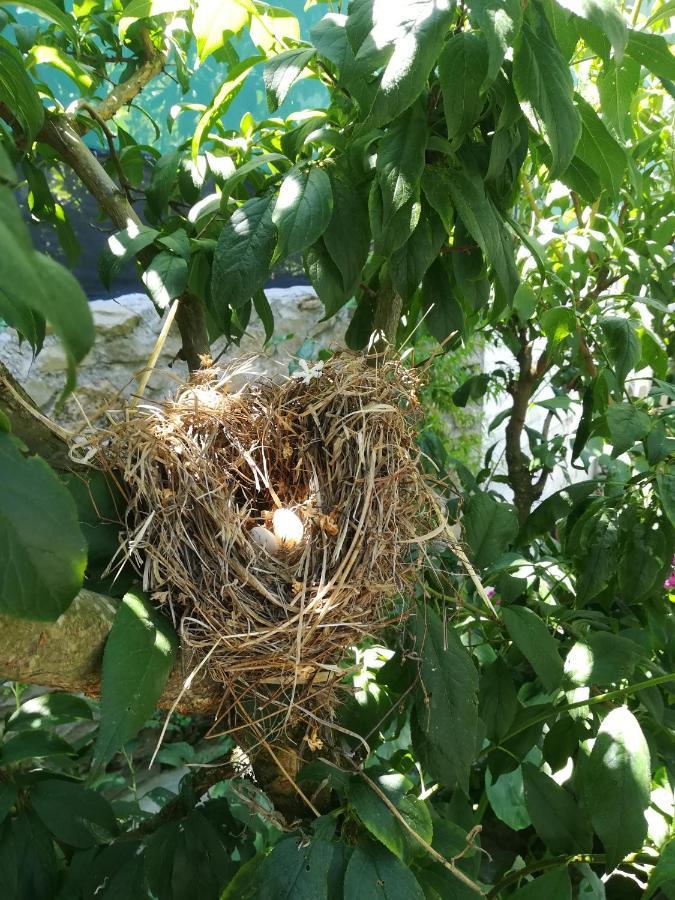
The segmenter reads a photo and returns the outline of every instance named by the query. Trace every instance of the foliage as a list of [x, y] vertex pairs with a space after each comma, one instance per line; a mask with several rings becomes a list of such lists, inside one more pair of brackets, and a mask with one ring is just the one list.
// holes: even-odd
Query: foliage
[[[452, 363], [427, 389], [426, 403], [464, 408], [490, 394], [505, 406], [487, 430], [506, 429], [481, 460], [450, 461], [447, 445], [422, 436], [450, 513], [460, 515], [467, 552], [491, 598], [460, 572], [463, 560], [443, 545], [431, 559], [405, 628], [392, 632], [389, 647], [355, 647], [353, 691], [321, 753], [297, 777], [325, 814], [284, 826], [262, 792], [218, 770], [213, 781], [187, 776], [155, 817], [113, 800], [120, 781], [118, 743], [129, 757], [170, 666], [170, 641], [137, 596], [122, 603], [104, 659], [101, 723], [71, 743], [62, 723], [93, 716], [89, 702], [59, 694], [25, 702], [6, 718], [0, 753], [0, 884], [6, 897], [219, 897], [469, 897], [594, 897], [673, 896], [673, 635], [669, 591], [675, 532], [672, 330], [672, 105], [675, 62], [663, 33], [673, 6], [664, 2], [626, 10], [608, 2], [474, 0], [456, 9], [448, 0], [355, 0], [321, 18], [305, 40], [289, 11], [252, 0], [136, 0], [106, 8], [97, 0], [67, 7], [35, 0], [36, 26], [17, 24], [13, 4], [1, 4], [0, 113], [4, 120], [0, 217], [4, 245], [0, 315], [39, 351], [47, 319], [76, 366], [92, 344], [89, 312], [69, 273], [34, 254], [11, 194], [20, 168], [33, 217], [53, 223], [65, 247], [71, 238], [64, 211], [50, 192], [47, 174], [65, 163], [81, 173], [89, 151], [77, 136], [96, 130], [112, 151], [106, 163], [113, 190], [96, 196], [116, 228], [100, 267], [106, 283], [133, 258], [159, 311], [171, 304], [203, 308], [210, 340], [223, 334], [236, 343], [255, 312], [273, 337], [273, 314], [262, 291], [272, 266], [297, 253], [329, 316], [353, 302], [347, 341], [354, 350], [377, 345], [376, 330], [424, 355], [434, 340]], [[25, 457], [3, 414], [0, 461], [3, 572], [16, 572], [0, 593], [2, 613], [54, 619], [83, 582], [82, 533], [94, 530], [45, 463]], [[191, 138], [165, 153], [136, 139], [113, 117], [169, 64], [186, 93], [167, 123], [153, 122], [159, 136], [181, 116], [193, 117]], [[252, 72], [262, 68], [271, 117], [226, 126], [227, 108]], [[276, 113], [300, 79], [314, 79], [325, 87], [326, 105], [284, 118]], [[452, 364], [476, 342], [496, 348], [504, 361], [459, 383]], [[221, 78], [206, 109], [195, 106], [188, 93], [197, 62], [213, 56]], [[82, 102], [66, 114], [41, 73], [55, 67], [77, 86]], [[44, 508], [59, 519], [57, 545], [44, 548]], [[196, 337], [182, 318], [184, 349]], [[126, 642], [138, 653], [124, 671]], [[123, 99], [105, 94], [111, 77]], [[28, 508], [37, 489], [48, 499]]]

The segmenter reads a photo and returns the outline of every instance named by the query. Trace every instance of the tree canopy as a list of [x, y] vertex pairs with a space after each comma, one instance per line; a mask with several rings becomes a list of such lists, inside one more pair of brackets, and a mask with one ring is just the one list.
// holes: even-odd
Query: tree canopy
[[[255, 315], [274, 339], [274, 311], [263, 291], [272, 270], [286, 260], [300, 260], [329, 317], [349, 309], [346, 343], [351, 350], [378, 353], [391, 344], [413, 365], [429, 361], [429, 396], [445, 410], [468, 408], [489, 396], [504, 403], [487, 434], [505, 428], [481, 459], [458, 460], [451, 437], [427, 428], [419, 440], [448, 515], [461, 521], [461, 543], [438, 543], [414, 596], [403, 598], [407, 626], [354, 649], [349, 699], [336, 711], [335, 727], [313, 735], [311, 753], [290, 744], [268, 755], [245, 746], [258, 779], [254, 787], [228, 757], [239, 735], [202, 742], [206, 727], [175, 715], [158, 760], [163, 766], [196, 766], [175, 795], [158, 788], [152, 815], [128, 786], [164, 732], [156, 706], [178, 700], [180, 682], [174, 629], [144, 598], [139, 581], [113, 582], [102, 574], [117, 547], [114, 503], [102, 471], [80, 472], [7, 372], [0, 370], [0, 674], [17, 682], [0, 743], [0, 894], [9, 898], [208, 898], [462, 898], [477, 895], [518, 899], [675, 897], [672, 573], [675, 532], [673, 320], [673, 111], [675, 60], [667, 39], [673, 4], [590, 0], [361, 0], [323, 5], [307, 35], [290, 10], [254, 0], [33, 0], [29, 25], [13, 3], [0, 2], [0, 317], [38, 354], [48, 328], [61, 340], [69, 361], [65, 399], [95, 338], [87, 299], [67, 267], [78, 251], [57, 180], [68, 167], [96, 200], [111, 233], [99, 266], [106, 286], [131, 259], [159, 314], [176, 321], [188, 370], [209, 366], [211, 344], [222, 336], [236, 345]], [[269, 116], [230, 123], [226, 115], [236, 95], [262, 72]], [[63, 248], [64, 264], [35, 251], [17, 200], [22, 195], [35, 221], [51, 223]], [[482, 344], [495, 348], [504, 361], [485, 372], [468, 362], [461, 377], [443, 364]], [[170, 75], [186, 98], [154, 119], [145, 100]], [[285, 100], [308, 79], [317, 87], [318, 107], [282, 115]], [[207, 62], [216, 79], [208, 104], [195, 103], [190, 88]], [[61, 690], [22, 702], [21, 681]], [[102, 665], [83, 649], [105, 643]], [[103, 160], [90, 149], [94, 132], [107, 151]], [[101, 705], [77, 695], [99, 689]], [[194, 697], [189, 713], [210, 708]]]

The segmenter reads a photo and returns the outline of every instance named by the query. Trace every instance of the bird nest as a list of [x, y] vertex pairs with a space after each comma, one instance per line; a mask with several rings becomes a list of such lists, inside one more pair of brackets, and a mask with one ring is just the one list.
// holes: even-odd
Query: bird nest
[[191, 666], [201, 662], [211, 678], [223, 684], [224, 709], [266, 725], [267, 734], [294, 719], [330, 717], [348, 648], [405, 614], [402, 598], [416, 579], [421, 542], [433, 536], [438, 520], [418, 465], [416, 375], [394, 358], [371, 362], [358, 355], [343, 352], [280, 383], [257, 377], [234, 389], [242, 368], [205, 370], [192, 378], [167, 402], [132, 409], [106, 432], [100, 447], [108, 463], [119, 471], [127, 488], [128, 508], [123, 543], [126, 556], [136, 565], [154, 601], [171, 613]]

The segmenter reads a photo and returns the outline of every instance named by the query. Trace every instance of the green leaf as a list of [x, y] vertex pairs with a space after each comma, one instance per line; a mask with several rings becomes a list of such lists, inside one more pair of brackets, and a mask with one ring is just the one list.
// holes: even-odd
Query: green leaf
[[251, 70], [261, 60], [261, 56], [252, 56], [231, 67], [228, 71], [228, 77], [222, 82], [211, 103], [203, 113], [197, 123], [191, 143], [191, 153], [193, 161], [197, 160], [201, 144], [212, 123], [223, 116], [227, 111], [230, 105], [241, 89]]
[[34, 350], [40, 349], [44, 335], [44, 319], [37, 315], [29, 301], [37, 299], [44, 300], [44, 285], [39, 278], [34, 263], [35, 255], [28, 239], [28, 246], [24, 245], [22, 229], [13, 232], [11, 228], [12, 222], [8, 214], [10, 209], [18, 215], [18, 211], [15, 206], [3, 211], [0, 223], [0, 239], [3, 249], [0, 259], [0, 282], [2, 286], [0, 293], [0, 316], [12, 327], [28, 340]]
[[442, 346], [453, 333], [463, 334], [464, 328], [464, 315], [462, 307], [457, 298], [449, 277], [445, 262], [440, 258], [436, 258], [425, 274], [422, 285], [421, 299], [424, 316], [424, 322], [428, 331]]
[[651, 426], [653, 419], [645, 412], [638, 409], [630, 402], [622, 402], [614, 404], [607, 409], [606, 417], [610, 438], [613, 445], [613, 455], [618, 455], [632, 448], [637, 441], [645, 437]]
[[551, 345], [555, 345], [576, 332], [576, 316], [572, 309], [565, 307], [555, 307], [543, 312], [540, 317], [540, 324], [541, 328]]
[[92, 720], [92, 709], [87, 701], [75, 695], [60, 693], [50, 693], [32, 698], [22, 704], [9, 718], [7, 725], [7, 730], [18, 731], [25, 729], [42, 729], [48, 726], [66, 724], [75, 720]]
[[377, 159], [377, 177], [381, 188], [382, 204], [382, 227], [387, 228], [391, 224], [394, 214], [410, 201], [419, 197], [420, 181], [425, 162], [425, 152], [427, 137], [426, 114], [421, 104], [415, 103], [411, 108], [392, 124], [379, 144]]
[[188, 270], [188, 264], [186, 260], [168, 251], [162, 251], [154, 256], [150, 264], [143, 274], [142, 279], [150, 296], [155, 304], [161, 309], [167, 308], [171, 301], [183, 294], [187, 284]]
[[324, 170], [313, 164], [303, 171], [296, 169], [290, 171], [283, 179], [272, 215], [272, 221], [278, 228], [279, 254], [284, 257], [303, 251], [321, 236], [330, 222], [333, 202], [330, 179]]
[[0, 0], [0, 6], [18, 6], [22, 9], [28, 10], [47, 20], [59, 26], [75, 44], [77, 40], [77, 35], [73, 18], [66, 13], [50, 0], [27, 0], [27, 2], [18, 2], [18, 0]]
[[255, 310], [264, 327], [265, 335], [265, 344], [269, 341], [274, 333], [274, 318], [273, 313], [264, 291], [261, 289], [254, 294], [252, 299]]
[[564, 667], [565, 674], [574, 685], [589, 685], [608, 686], [632, 677], [637, 661], [642, 655], [638, 645], [618, 635], [607, 632], [596, 632], [575, 643], [567, 654]]
[[461, 386], [452, 394], [452, 401], [456, 406], [463, 407], [471, 400], [478, 400], [483, 397], [487, 390], [490, 383], [490, 376], [485, 373], [480, 373], [465, 380]]
[[620, 190], [627, 164], [626, 152], [614, 139], [593, 109], [583, 98], [576, 95], [576, 105], [581, 114], [582, 130], [576, 150], [576, 156], [597, 174], [604, 189], [616, 198]]
[[309, 278], [312, 284], [325, 308], [325, 318], [331, 318], [350, 298], [351, 294], [346, 291], [341, 273], [333, 260], [326, 247], [322, 237], [310, 247], [304, 255], [303, 262]]
[[14, 444], [10, 435], [3, 432], [0, 436], [0, 569], [3, 573], [0, 589], [0, 608], [4, 614], [43, 621], [55, 621], [67, 608], [82, 586], [87, 557], [85, 540], [79, 527], [76, 506], [69, 493], [46, 462], [38, 457], [24, 458]]
[[511, 304], [518, 284], [518, 276], [515, 266], [513, 244], [493, 203], [487, 194], [483, 181], [473, 164], [465, 160], [463, 169], [452, 171], [446, 181], [446, 187], [459, 216], [468, 231], [476, 241], [493, 270], [501, 296], [500, 308]]
[[513, 307], [520, 323], [524, 326], [531, 319], [537, 307], [538, 301], [538, 297], [534, 290], [528, 285], [521, 283], [516, 290], [513, 301]]
[[586, 820], [573, 797], [550, 777], [529, 762], [523, 762], [522, 767], [526, 805], [536, 832], [548, 849], [554, 853], [568, 853], [572, 854], [589, 852], [592, 842], [592, 833], [590, 825]]
[[51, 779], [35, 783], [30, 790], [30, 803], [41, 820], [58, 841], [77, 848], [87, 848], [99, 843], [107, 842], [117, 831], [117, 825], [114, 813], [109, 803], [102, 795], [79, 784], [70, 781]]
[[7, 105], [23, 130], [29, 143], [34, 139], [41, 128], [44, 120], [44, 109], [36, 89], [25, 69], [23, 58], [16, 48], [5, 39], [0, 36], [0, 101]]
[[119, 748], [136, 735], [154, 710], [174, 661], [177, 640], [167, 621], [154, 611], [141, 596], [127, 593], [116, 613], [111, 631], [105, 645], [102, 665], [101, 722], [93, 754], [93, 765], [98, 766], [105, 764]]
[[201, 62], [212, 53], [222, 47], [226, 39], [240, 32], [243, 27], [247, 24], [249, 16], [245, 3], [240, 4], [235, 0], [200, 0], [196, 3], [192, 24], [192, 30], [196, 41], [198, 56]]
[[[18, 790], [17, 786], [11, 783], [0, 784], [0, 826], [10, 813], [15, 804], [18, 797]], [[0, 886], [3, 884], [0, 879]], [[0, 866], [1, 864], [1, 856], [0, 858]]]
[[238, 309], [244, 306], [265, 284], [269, 276], [270, 266], [277, 240], [277, 230], [272, 220], [273, 196], [269, 195], [250, 199], [234, 212], [221, 231], [214, 253], [211, 280], [211, 304], [218, 322], [222, 319], [228, 306]]
[[657, 491], [664, 511], [671, 524], [675, 527], [675, 474], [669, 474], [664, 472], [657, 475], [656, 480]]
[[443, 103], [448, 137], [451, 141], [466, 134], [476, 124], [484, 102], [481, 92], [482, 86], [488, 72], [488, 48], [484, 39], [478, 35], [467, 32], [461, 32], [452, 37], [445, 45], [439, 60], [439, 78], [443, 96]]
[[268, 107], [273, 113], [282, 104], [291, 87], [302, 75], [308, 63], [315, 56], [316, 50], [301, 48], [286, 51], [275, 56], [266, 62], [263, 73], [263, 79], [266, 91]]
[[519, 97], [529, 101], [544, 122], [552, 157], [550, 177], [555, 178], [567, 169], [573, 157], [581, 132], [581, 119], [573, 101], [573, 85], [571, 73], [545, 17], [537, 8], [529, 6], [525, 21], [514, 46], [513, 79]]
[[675, 58], [669, 44], [662, 35], [640, 31], [630, 30], [628, 43], [626, 47], [626, 55], [642, 65], [649, 71], [661, 79], [675, 80]]
[[476, 17], [482, 33], [487, 43], [489, 60], [486, 77], [484, 83], [494, 81], [500, 69], [508, 51], [513, 46], [522, 24], [522, 9], [519, 0], [473, 0], [470, 5], [472, 13]]
[[5, 742], [0, 749], [0, 764], [4, 767], [30, 759], [43, 758], [60, 755], [75, 756], [75, 750], [69, 743], [56, 735], [41, 731], [22, 731]]
[[328, 874], [334, 850], [332, 844], [327, 841], [315, 837], [310, 842], [294, 837], [288, 837], [279, 842], [261, 864], [256, 879], [256, 900], [327, 900]]
[[465, 537], [471, 551], [471, 558], [478, 568], [486, 568], [497, 560], [515, 537], [518, 531], [517, 515], [512, 505], [498, 500], [489, 494], [481, 492], [471, 497], [466, 505], [462, 519]]
[[480, 701], [479, 711], [480, 717], [486, 728], [486, 736], [491, 740], [498, 742], [507, 734], [514, 720], [519, 705], [516, 691], [510, 669], [499, 656], [491, 665], [487, 667], [481, 676], [479, 697]]
[[644, 895], [644, 900], [649, 900], [659, 888], [667, 888], [671, 895], [675, 884], [675, 837], [666, 843], [661, 849], [660, 855], [655, 865], [650, 874], [647, 889]]
[[544, 874], [534, 878], [510, 896], [510, 900], [572, 900], [572, 892], [569, 874], [566, 866], [562, 866]]
[[123, 266], [142, 250], [151, 245], [160, 234], [157, 230], [143, 226], [132, 224], [125, 229], [120, 231], [108, 238], [107, 245], [103, 251], [99, 263], [99, 274], [104, 285], [108, 288]]
[[496, 817], [514, 831], [518, 831], [528, 827], [532, 824], [529, 814], [525, 805], [523, 781], [521, 768], [518, 764], [515, 769], [501, 774], [493, 782], [492, 768], [487, 768], [485, 774], [485, 785], [487, 798]]
[[409, 300], [416, 291], [430, 266], [436, 258], [441, 247], [447, 236], [444, 228], [439, 218], [433, 210], [423, 209], [418, 223], [414, 231], [406, 243], [392, 254], [389, 263], [389, 273], [395, 290], [405, 301]]
[[399, 860], [382, 845], [371, 841], [362, 841], [355, 848], [348, 863], [344, 879], [344, 900], [410, 900], [424, 900], [424, 893], [410, 868]]
[[629, 372], [633, 370], [639, 361], [641, 354], [640, 342], [633, 323], [626, 318], [614, 317], [608, 317], [600, 320], [600, 325], [606, 341], [605, 349], [619, 384], [622, 387]]
[[[355, 776], [349, 785], [348, 798], [362, 823], [370, 832], [377, 839], [399, 858], [404, 861], [410, 856], [410, 852], [419, 848], [387, 806], [368, 784], [359, 777]], [[378, 785], [394, 804], [409, 826], [427, 842], [431, 844], [433, 829], [430, 813], [425, 803], [413, 796], [406, 796], [406, 791], [413, 785], [399, 784], [408, 780], [397, 774], [389, 774], [375, 780]]]
[[501, 615], [509, 635], [516, 646], [531, 665], [547, 692], [552, 693], [559, 687], [563, 676], [563, 664], [558, 653], [558, 642], [553, 638], [544, 622], [530, 608], [509, 606], [501, 609]]
[[260, 3], [253, 6], [255, 11], [251, 19], [250, 32], [251, 41], [264, 53], [268, 54], [278, 45], [283, 45], [287, 40], [298, 41], [300, 37], [300, 27], [297, 17], [287, 9]]
[[178, 177], [178, 171], [181, 155], [179, 151], [174, 150], [159, 157], [153, 167], [149, 185], [147, 189], [147, 199], [150, 207], [156, 215], [161, 216], [167, 211], [169, 201]]
[[120, 40], [124, 40], [127, 29], [136, 21], [158, 15], [163, 15], [190, 9], [190, 0], [132, 0], [124, 7], [119, 23], [119, 30]]
[[604, 63], [602, 70], [597, 79], [597, 85], [602, 113], [604, 117], [614, 129], [617, 134], [624, 140], [627, 135], [625, 125], [632, 101], [640, 82], [640, 63], [626, 56], [620, 66], [614, 60]]
[[361, 279], [369, 251], [371, 239], [368, 218], [367, 204], [361, 193], [348, 178], [332, 171], [330, 175], [333, 200], [333, 208], [330, 221], [322, 237], [327, 252], [340, 273], [345, 294], [352, 297]]
[[451, 785], [455, 779], [468, 794], [469, 774], [477, 749], [478, 704], [477, 700], [478, 674], [470, 656], [452, 627], [446, 628], [438, 616], [430, 607], [418, 611], [415, 618], [415, 634], [422, 658], [420, 671], [424, 690], [418, 697], [415, 708], [418, 722], [429, 750], [428, 761], [430, 774], [447, 785]]
[[354, 77], [357, 82], [366, 83], [375, 72], [374, 88], [368, 91], [362, 114], [376, 128], [397, 117], [415, 101], [422, 91], [441, 50], [451, 19], [451, 6], [449, 0], [417, 0], [413, 3], [381, 4], [367, 1], [350, 5], [346, 26], [351, 47], [355, 54]]
[[604, 719], [596, 737], [583, 777], [583, 791], [593, 826], [604, 847], [606, 858], [606, 872], [614, 869], [629, 852], [641, 848], [647, 832], [645, 813], [650, 800], [651, 774], [649, 750], [638, 721], [626, 706], [611, 711]]
[[556, 0], [561, 6], [573, 13], [592, 22], [609, 40], [613, 48], [617, 63], [621, 63], [628, 39], [628, 30], [618, 5], [614, 0]]
[[285, 163], [287, 167], [289, 163], [288, 159], [284, 154], [278, 153], [261, 153], [255, 155], [226, 178], [222, 185], [222, 195], [217, 206], [222, 206], [223, 198], [227, 199], [232, 193], [235, 187], [241, 183], [249, 173], [264, 165], [273, 166], [281, 171], [280, 163]]

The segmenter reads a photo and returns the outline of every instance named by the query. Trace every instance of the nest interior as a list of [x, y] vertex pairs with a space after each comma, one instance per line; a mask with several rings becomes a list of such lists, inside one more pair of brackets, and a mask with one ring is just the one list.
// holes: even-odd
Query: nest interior
[[279, 383], [263, 379], [247, 380], [235, 391], [243, 367], [205, 371], [180, 388], [171, 401], [130, 410], [107, 431], [100, 445], [108, 463], [120, 472], [127, 489], [128, 506], [123, 551], [143, 575], [144, 589], [173, 616], [184, 650], [192, 651], [190, 665], [202, 662], [211, 677], [224, 685], [221, 721], [232, 712], [267, 726], [268, 733], [292, 718], [329, 717], [347, 648], [391, 622], [403, 607], [393, 601], [416, 578], [416, 544], [431, 528], [424, 480], [418, 467], [416, 377], [395, 358], [373, 362], [344, 351], [312, 370]]

